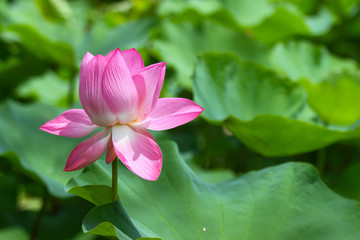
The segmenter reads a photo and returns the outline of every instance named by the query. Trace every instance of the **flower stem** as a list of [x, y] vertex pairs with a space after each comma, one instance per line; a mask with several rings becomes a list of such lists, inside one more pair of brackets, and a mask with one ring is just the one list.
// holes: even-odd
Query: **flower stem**
[[119, 200], [118, 193], [118, 158], [116, 158], [112, 163], [112, 198], [113, 202], [117, 201]]

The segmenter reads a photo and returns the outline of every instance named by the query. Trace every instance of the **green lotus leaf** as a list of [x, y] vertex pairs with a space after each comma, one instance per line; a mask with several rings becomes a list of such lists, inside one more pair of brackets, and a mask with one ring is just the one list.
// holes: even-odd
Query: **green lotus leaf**
[[265, 46], [253, 40], [242, 33], [238, 33], [226, 27], [206, 20], [198, 25], [193, 25], [187, 22], [178, 23], [170, 21], [162, 22], [160, 34], [154, 40], [154, 47], [164, 61], [175, 69], [176, 73], [176, 78], [179, 84], [190, 89], [192, 88], [191, 77], [194, 71], [194, 67], [198, 53], [207, 51], [232, 52], [244, 59], [249, 61], [258, 62], [264, 65], [268, 65], [268, 58], [267, 54], [268, 50]]
[[130, 48], [140, 48], [144, 46], [148, 40], [150, 36], [150, 31], [154, 26], [156, 22], [154, 19], [141, 19], [134, 21], [130, 21], [112, 28], [103, 22], [99, 22], [94, 25], [89, 36], [85, 41], [85, 43], [82, 47], [82, 54], [88, 51], [94, 54], [100, 54], [105, 55], [111, 51], [117, 48], [124, 50]]
[[313, 84], [306, 80], [301, 81], [301, 84], [306, 88], [308, 95], [308, 101], [311, 106], [326, 123], [337, 125], [353, 125], [360, 117], [360, 111], [358, 103], [360, 102], [360, 77], [359, 73], [353, 73], [346, 72], [342, 73], [333, 74], [324, 79], [321, 83]]
[[205, 5], [202, 1], [180, 0], [165, 0], [159, 5], [158, 12], [161, 15], [179, 15], [183, 14], [183, 19], [191, 14], [186, 14], [186, 12], [192, 11], [193, 15], [199, 14], [203, 17], [209, 17], [209, 18], [225, 20], [223, 23], [228, 22], [239, 27], [244, 26], [254, 26], [273, 13], [275, 5], [266, 0], [257, 0], [259, 1], [245, 0], [240, 1], [234, 0], [228, 0], [224, 1], [214, 0], [207, 1]]
[[35, 0], [35, 2], [37, 6], [43, 15], [45, 17], [49, 20], [51, 21], [58, 22], [66, 21], [67, 19], [69, 22], [72, 16], [73, 18], [72, 14], [71, 9], [67, 1], [63, 0], [54, 1], [50, 0]]
[[40, 76], [30, 78], [23, 84], [19, 86], [16, 90], [16, 95], [24, 98], [33, 99], [38, 101], [56, 106], [66, 107], [68, 98], [69, 88], [69, 83], [60, 78], [54, 72], [50, 71]]
[[278, 156], [289, 156], [320, 149], [337, 142], [358, 137], [360, 136], [360, 126], [354, 129], [348, 128], [347, 132], [304, 121], [294, 119], [290, 119], [282, 116], [274, 115], [259, 115], [250, 121], [243, 121], [233, 117], [229, 117], [223, 124], [240, 140], [251, 149], [262, 154], [262, 155], [271, 157]]
[[[292, 162], [248, 173], [234, 179], [216, 184], [207, 183], [200, 179], [182, 160], [174, 143], [164, 142], [160, 144], [164, 157], [164, 166], [159, 179], [155, 182], [145, 181], [135, 175], [123, 166], [119, 166], [119, 195], [123, 205], [137, 230], [142, 236], [166, 239], [230, 239], [275, 239], [279, 240], [298, 239], [317, 240], [319, 237], [334, 240], [345, 238], [354, 239], [360, 238], [360, 232], [358, 227], [360, 223], [360, 206], [358, 202], [341, 197], [333, 192], [321, 181], [315, 168], [309, 164]], [[126, 213], [113, 214], [118, 212], [119, 206], [117, 202], [96, 207], [84, 220], [83, 226], [87, 226], [91, 221], [101, 236], [111, 228], [113, 238], [117, 239], [116, 231], [126, 232], [129, 227], [122, 227], [119, 222]], [[111, 166], [107, 166], [103, 161], [98, 161], [89, 167], [89, 171], [73, 178], [84, 187], [94, 183], [93, 176], [96, 175], [95, 183], [106, 185], [111, 181]], [[135, 235], [129, 239], [136, 239]], [[96, 192], [92, 194], [102, 194]]]
[[285, 75], [293, 81], [297, 81], [304, 78], [314, 84], [320, 82], [331, 74], [346, 71], [353, 71], [357, 69], [357, 63], [353, 60], [340, 58], [331, 54], [325, 47], [317, 46], [305, 41], [291, 41], [286, 43], [279, 43], [271, 50], [270, 58], [272, 69], [277, 71]]
[[64, 191], [64, 184], [68, 182], [70, 178], [79, 173], [77, 172], [63, 172], [66, 160], [71, 151], [81, 140], [51, 135], [40, 130], [40, 126], [63, 112], [63, 109], [58, 109], [39, 103], [28, 105], [23, 105], [9, 100], [0, 106], [0, 129], [1, 133], [0, 138], [0, 154], [6, 156], [17, 170], [22, 172], [28, 175], [37, 181], [45, 184], [51, 194], [58, 197], [68, 197], [72, 196]]
[[316, 15], [312, 16], [307, 16], [301, 13], [297, 7], [287, 4], [277, 7], [273, 14], [266, 18], [259, 24], [251, 29], [253, 37], [265, 43], [273, 43], [279, 40], [295, 35], [317, 36], [322, 35], [328, 32], [334, 23], [335, 19], [331, 12], [326, 8], [322, 8]]
[[[273, 2], [265, 0], [254, 1], [248, 0], [224, 0], [226, 1], [213, 0], [204, 5], [201, 1], [182, 1], [166, 0], [161, 2], [158, 11], [161, 15], [169, 16], [174, 16], [178, 19], [187, 20], [202, 19], [207, 18], [238, 30], [247, 29], [251, 36], [260, 41], [266, 43], [271, 43], [295, 35], [318, 36], [327, 33], [333, 25], [336, 19], [332, 12], [328, 8], [324, 6], [318, 9], [314, 9], [315, 6], [308, 1], [304, 3], [291, 1]], [[307, 15], [310, 10], [312, 15]]]
[[360, 129], [357, 125], [345, 128], [338, 128], [326, 126], [319, 121], [315, 121], [318, 117], [314, 114], [307, 112], [309, 108], [306, 104], [306, 92], [299, 84], [291, 82], [268, 70], [250, 63], [246, 63], [229, 54], [204, 54], [199, 58], [194, 78], [194, 89], [195, 99], [205, 110], [202, 116], [212, 123], [224, 125], [240, 140], [251, 149], [266, 156], [287, 156], [316, 150], [338, 141], [360, 137]]
[[23, 24], [12, 24], [6, 28], [7, 31], [14, 34], [18, 37], [27, 49], [40, 59], [47, 59], [60, 65], [63, 65], [70, 68], [75, 68], [75, 54], [72, 46], [65, 42], [53, 41], [49, 39], [43, 35], [35, 28], [31, 26]]

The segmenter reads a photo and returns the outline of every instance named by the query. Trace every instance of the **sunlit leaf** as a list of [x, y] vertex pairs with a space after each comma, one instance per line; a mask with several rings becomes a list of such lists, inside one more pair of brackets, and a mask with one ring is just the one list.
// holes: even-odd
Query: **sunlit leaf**
[[360, 136], [360, 126], [337, 129], [313, 121], [313, 116], [302, 112], [306, 103], [306, 94], [303, 88], [296, 83], [292, 84], [288, 81], [271, 72], [253, 64], [245, 63], [230, 55], [212, 54], [205, 54], [199, 60], [194, 78], [194, 86], [195, 100], [206, 109], [201, 115], [211, 122], [224, 125], [240, 140], [250, 148], [266, 156], [287, 156], [315, 150], [326, 146], [338, 141], [349, 139]]
[[[194, 19], [194, 16], [199, 15], [203, 18], [207, 18], [225, 25], [229, 25], [234, 28], [240, 30], [245, 28], [251, 33], [253, 37], [262, 42], [269, 43], [295, 35], [318, 36], [327, 33], [335, 22], [335, 18], [332, 13], [325, 7], [320, 8], [314, 15], [306, 15], [310, 10], [314, 10], [314, 5], [305, 4], [293, 1], [276, 1], [260, 0], [256, 1], [248, 0], [228, 0], [224, 1], [214, 0], [205, 5], [200, 1], [180, 1], [166, 0], [161, 3], [159, 7], [159, 13], [162, 15], [174, 15], [179, 19]], [[300, 11], [305, 9], [305, 13]]]
[[207, 4], [202, 4], [204, 3], [200, 1], [178, 0], [165, 0], [160, 2], [158, 9], [158, 13], [161, 15], [177, 14], [182, 12], [186, 10], [187, 9], [194, 9], [204, 14], [209, 14], [213, 13], [218, 10], [221, 6], [220, 2], [217, 0], [211, 0], [207, 1]]
[[230, 54], [205, 54], [200, 56], [197, 66], [194, 81], [194, 87], [195, 99], [205, 109], [202, 115], [206, 118], [213, 121], [222, 121], [231, 115], [246, 120], [250, 120], [260, 114], [274, 114], [289, 117], [294, 117], [302, 108], [306, 100], [306, 93], [303, 88], [296, 84], [290, 82], [289, 80], [281, 78], [276, 74], [266, 69], [251, 63], [246, 63], [242, 61]]
[[237, 25], [244, 26], [252, 26], [260, 23], [263, 19], [272, 14], [274, 10], [274, 5], [266, 0], [260, 0], [256, 1], [248, 0], [244, 0], [240, 1], [236, 0], [224, 0], [226, 1], [215, 0], [207, 1], [205, 5], [204, 2], [200, 1], [182, 0], [166, 0], [162, 1], [159, 7], [159, 15], [169, 15], [180, 14], [192, 10], [197, 12], [204, 16], [216, 18], [225, 19], [236, 22]]
[[316, 83], [320, 82], [331, 73], [337, 73], [346, 70], [353, 70], [357, 68], [357, 65], [355, 61], [348, 59], [342, 59], [333, 55], [324, 47], [313, 45], [311, 43], [303, 41], [291, 41], [287, 43], [280, 43], [275, 46], [271, 52], [271, 64], [276, 71], [283, 73], [293, 81], [297, 81], [302, 78], [305, 78], [311, 82]]
[[334, 21], [334, 17], [332, 15], [330, 11], [325, 8], [320, 10], [317, 15], [313, 16], [306, 16], [301, 13], [298, 9], [292, 6], [284, 5], [285, 6], [278, 7], [274, 13], [258, 25], [251, 29], [253, 33], [254, 38], [266, 43], [272, 43], [278, 40], [294, 35], [303, 35], [316, 36], [324, 34], [329, 31]]
[[312, 107], [326, 123], [338, 125], [353, 125], [360, 117], [360, 111], [359, 107], [360, 97], [359, 93], [360, 91], [360, 77], [359, 73], [338, 73], [329, 76], [320, 83], [316, 84], [313, 84], [306, 80], [301, 81], [303, 86], [306, 88], [308, 95], [308, 102]]
[[63, 0], [55, 0], [57, 1], [51, 0], [35, 0], [35, 2], [43, 15], [48, 19], [52, 21], [59, 22], [63, 21], [70, 18], [71, 16], [71, 9], [67, 1]]

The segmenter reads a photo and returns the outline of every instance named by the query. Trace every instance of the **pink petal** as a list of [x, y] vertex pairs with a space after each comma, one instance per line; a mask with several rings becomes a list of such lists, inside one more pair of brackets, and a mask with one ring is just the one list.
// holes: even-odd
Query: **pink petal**
[[65, 112], [60, 115], [54, 119], [46, 123], [39, 128], [44, 131], [52, 134], [57, 135], [68, 137], [78, 138], [83, 137], [89, 134], [96, 129], [100, 127], [94, 124], [93, 124], [88, 116], [83, 109], [73, 109]]
[[131, 76], [130, 72], [119, 50], [117, 49], [114, 54], [109, 61], [109, 62], [105, 69], [103, 79], [103, 94], [104, 98], [112, 113], [116, 116], [119, 123], [125, 124], [132, 121], [137, 118], [138, 110], [138, 96], [136, 88]]
[[111, 139], [108, 143], [107, 150], [106, 159], [106, 163], [109, 164], [114, 160], [117, 156], [114, 149], [113, 144]]
[[137, 89], [139, 97], [140, 104], [139, 108], [139, 112], [137, 121], [140, 121], [146, 117], [146, 116], [156, 104], [160, 94], [164, 79], [165, 73], [165, 61], [160, 63], [154, 64], [142, 69], [141, 71], [133, 76], [133, 79]]
[[81, 80], [82, 75], [84, 72], [88, 63], [91, 61], [94, 56], [91, 53], [87, 52], [84, 57], [81, 64], [79, 73], [79, 77]]
[[131, 128], [126, 125], [116, 125], [112, 127], [112, 138], [115, 151], [120, 160], [124, 163], [124, 165], [137, 175], [147, 180], [155, 181], [159, 176], [161, 171], [162, 165], [162, 154], [160, 149], [153, 137], [145, 130], [141, 129]]
[[144, 121], [138, 124], [148, 129], [153, 130], [164, 130], [173, 128], [184, 124], [194, 119], [201, 114], [204, 109], [200, 106], [194, 102], [190, 100], [182, 98], [160, 98], [155, 106], [151, 112]]
[[[109, 108], [104, 100], [102, 93], [102, 80], [104, 71], [106, 66], [108, 62], [107, 58], [101, 55], [97, 55], [90, 60], [87, 64], [84, 70], [80, 70], [80, 74], [79, 95], [81, 103], [84, 109], [94, 124], [101, 126], [110, 126], [114, 124], [116, 120], [116, 118], [111, 112]], [[88, 57], [85, 55], [83, 62], [87, 63], [86, 62]]]
[[127, 65], [131, 75], [133, 75], [140, 71], [144, 66], [143, 60], [140, 54], [137, 50], [133, 48], [134, 49], [130, 49], [122, 51], [121, 52], [122, 56], [124, 60]]
[[116, 50], [112, 50], [105, 56], [107, 60], [110, 60], [113, 55], [114, 55], [115, 51]]
[[109, 128], [104, 128], [102, 131], [97, 133], [90, 138], [80, 143], [71, 153], [67, 160], [64, 172], [65, 171], [72, 171], [81, 169], [89, 165], [97, 160], [104, 152], [107, 146], [111, 136], [111, 132]]

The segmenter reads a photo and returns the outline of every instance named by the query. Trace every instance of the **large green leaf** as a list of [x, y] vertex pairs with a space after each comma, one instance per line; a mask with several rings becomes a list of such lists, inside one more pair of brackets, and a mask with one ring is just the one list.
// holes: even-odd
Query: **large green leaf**
[[0, 154], [6, 154], [16, 168], [37, 180], [44, 183], [52, 195], [60, 197], [68, 197], [71, 195], [64, 191], [64, 184], [72, 177], [78, 172], [63, 172], [66, 160], [71, 151], [80, 141], [79, 139], [74, 139], [51, 135], [40, 130], [39, 127], [46, 122], [57, 116], [61, 111], [43, 104], [23, 105], [10, 101], [0, 105], [0, 129], [1, 133], [0, 138]]
[[306, 94], [303, 88], [296, 83], [292, 83], [267, 70], [249, 63], [245, 63], [230, 55], [212, 54], [204, 54], [199, 60], [194, 78], [194, 89], [195, 99], [205, 110], [202, 116], [212, 122], [224, 125], [239, 139], [250, 148], [266, 156], [286, 156], [314, 150], [321, 148], [335, 142], [360, 136], [360, 127], [347, 128], [339, 130], [333, 129], [312, 121], [311, 117], [304, 117], [303, 108], [306, 103]]
[[248, 0], [240, 0], [242, 1], [234, 0], [227, 0], [223, 3], [225, 8], [229, 11], [239, 24], [243, 26], [252, 26], [257, 24], [261, 22], [265, 18], [274, 13], [274, 6], [270, 1], [266, 0], [260, 0], [256, 1]]
[[[45, 60], [70, 69], [76, 68], [77, 52], [83, 44], [85, 36], [85, 28], [87, 13], [86, 3], [82, 2], [81, 4], [71, 3], [62, 0], [60, 1], [44, 0], [24, 1], [20, 0], [8, 5], [3, 28], [1, 31], [4, 37], [10, 41], [18, 42], [34, 55]], [[74, 18], [75, 13], [78, 16]]]
[[249, 38], [242, 33], [238, 33], [224, 26], [208, 21], [202, 22], [197, 25], [193, 25], [187, 22], [178, 23], [167, 21], [162, 24], [160, 31], [160, 35], [154, 41], [154, 47], [159, 53], [162, 59], [175, 68], [178, 80], [181, 85], [189, 88], [193, 87], [189, 77], [193, 74], [195, 61], [198, 53], [205, 51], [232, 52], [238, 55], [243, 59], [250, 61], [258, 62], [264, 65], [268, 65], [267, 56], [267, 48], [263, 45]]
[[360, 109], [358, 108], [360, 100], [360, 77], [359, 73], [350, 73], [347, 72], [343, 73], [339, 73], [330, 75], [320, 83], [316, 84], [313, 84], [306, 80], [301, 81], [303, 86], [305, 87], [308, 93], [308, 102], [324, 121], [330, 124], [345, 125], [350, 125], [355, 123], [360, 117]]
[[60, 65], [64, 65], [67, 67], [75, 67], [75, 57], [74, 52], [71, 46], [64, 42], [52, 41], [48, 39], [43, 35], [42, 35], [34, 28], [30, 26], [23, 24], [14, 24], [7, 27], [6, 30], [11, 33], [14, 33], [21, 41], [27, 49], [40, 59], [45, 60], [49, 60], [54, 62]]
[[67, 1], [63, 0], [56, 0], [58, 1], [50, 0], [35, 0], [35, 2], [41, 12], [45, 17], [51, 21], [58, 22], [64, 21], [70, 18], [71, 16], [71, 9]]
[[218, 0], [211, 0], [207, 1], [207, 4], [202, 4], [204, 3], [200, 1], [178, 0], [163, 0], [165, 1], [161, 1], [159, 5], [157, 10], [159, 15], [163, 15], [178, 14], [189, 9], [193, 9], [203, 14], [211, 14], [217, 11], [221, 8], [221, 5]]
[[213, 0], [207, 1], [205, 5], [203, 1], [181, 0], [163, 0], [159, 6], [158, 11], [160, 15], [172, 15], [176, 14], [179, 15], [183, 14], [183, 17], [194, 17], [189, 14], [192, 10], [192, 14], [200, 14], [204, 17], [208, 17], [221, 20], [223, 23], [230, 22], [234, 22], [234, 25], [243, 26], [252, 26], [258, 24], [265, 18], [273, 13], [274, 9], [273, 4], [266, 0], [260, 0], [256, 1], [248, 0], [224, 0], [226, 1]]
[[[295, 239], [318, 240], [320, 236], [326, 239], [356, 239], [360, 237], [360, 204], [355, 201], [345, 199], [332, 192], [320, 179], [315, 169], [311, 165], [303, 163], [289, 163], [255, 172], [251, 172], [232, 180], [215, 184], [207, 183], [198, 178], [180, 157], [175, 144], [167, 142], [160, 145], [164, 156], [164, 166], [159, 179], [155, 182], [146, 181], [138, 177], [123, 166], [119, 168], [119, 196], [127, 212], [140, 232], [145, 229], [152, 232], [163, 239], [260, 239], [274, 239], [281, 240]], [[108, 184], [111, 180], [111, 167], [107, 166], [102, 161], [98, 161], [89, 167], [88, 172], [78, 176], [73, 180], [84, 186], [88, 184]], [[98, 219], [106, 212], [117, 209], [117, 204], [101, 205], [96, 208]], [[114, 226], [120, 216], [105, 219]], [[89, 224], [85, 218], [84, 225]]]
[[213, 121], [223, 121], [230, 115], [235, 116], [240, 119], [249, 120], [260, 114], [275, 114], [293, 118], [300, 110], [303, 106], [306, 100], [306, 94], [303, 88], [294, 83], [282, 78], [268, 70], [259, 66], [249, 63], [242, 62], [237, 58], [230, 54], [205, 54], [200, 56], [197, 66], [194, 81], [194, 87], [195, 99], [205, 110], [202, 116]]
[[277, 8], [275, 12], [259, 24], [251, 29], [253, 33], [254, 38], [266, 43], [272, 43], [279, 40], [295, 35], [317, 36], [322, 35], [328, 32], [332, 26], [335, 20], [333, 16], [330, 11], [325, 8], [321, 9], [316, 15], [312, 16], [308, 16], [304, 15], [295, 7], [291, 5], [282, 5]]
[[24, 98], [32, 99], [55, 106], [62, 106], [64, 107], [68, 105], [67, 100], [69, 92], [69, 87], [70, 89], [69, 83], [60, 78], [53, 72], [49, 71], [44, 74], [40, 76], [29, 78], [27, 82], [19, 86], [16, 90], [17, 96]]
[[247, 146], [255, 151], [260, 153], [265, 156], [288, 156], [320, 149], [336, 142], [353, 138], [360, 136], [360, 127], [356, 127], [355, 129], [347, 128], [347, 131], [342, 131], [300, 120], [292, 119], [277, 115], [259, 115], [250, 121], [243, 121], [237, 118], [230, 116], [223, 124], [240, 140]]
[[299, 6], [303, 10], [308, 10], [314, 5], [302, 4], [290, 1], [283, 1], [273, 2], [266, 0], [260, 0], [256, 1], [248, 0], [224, 0], [226, 1], [213, 0], [206, 4], [200, 1], [164, 0], [159, 7], [159, 13], [162, 15], [175, 15], [179, 18], [184, 19], [196, 19], [196, 15], [213, 20], [222, 24], [230, 26], [238, 30], [245, 28], [249, 30], [253, 37], [265, 43], [272, 43], [278, 40], [295, 35], [318, 36], [327, 33], [335, 22], [335, 18], [332, 13], [325, 7], [320, 8], [314, 15], [306, 15], [299, 10]]
[[[20, 0], [12, 3], [8, 3], [5, 17], [6, 21], [4, 23], [5, 26], [18, 25], [25, 25], [36, 30], [38, 34], [50, 41], [65, 42], [69, 43], [77, 38], [77, 33], [82, 33], [77, 28], [82, 19], [81, 17], [85, 16], [84, 11], [82, 16], [77, 18], [75, 22], [71, 22], [65, 23], [66, 22], [57, 23], [50, 21], [48, 21], [50, 16], [54, 19], [61, 16], [56, 16], [50, 11], [58, 11], [58, 14], [64, 15], [60, 18], [66, 18], [71, 17], [72, 10], [76, 10], [73, 4], [73, 9], [70, 8], [67, 2], [64, 3], [63, 0], [58, 1], [48, 0], [34, 0], [30, 1]], [[46, 6], [44, 6], [45, 1], [52, 6], [53, 10], [51, 10]], [[85, 4], [81, 5], [85, 7]]]
[[270, 56], [272, 68], [277, 71], [284, 74], [292, 80], [295, 81], [304, 78], [313, 83], [317, 83], [321, 81], [330, 74], [340, 72], [346, 70], [353, 70], [357, 68], [357, 65], [355, 61], [348, 59], [342, 59], [333, 55], [324, 47], [314, 45], [308, 42], [302, 41], [289, 41], [291, 42], [277, 44], [272, 50]]
[[140, 19], [135, 21], [130, 21], [118, 26], [114, 27], [107, 26], [104, 22], [100, 22], [95, 24], [89, 36], [86, 40], [86, 46], [85, 50], [91, 52], [98, 54], [106, 54], [112, 50], [118, 48], [122, 50], [130, 48], [140, 48], [145, 46], [150, 36], [150, 31], [157, 22], [153, 19]]

